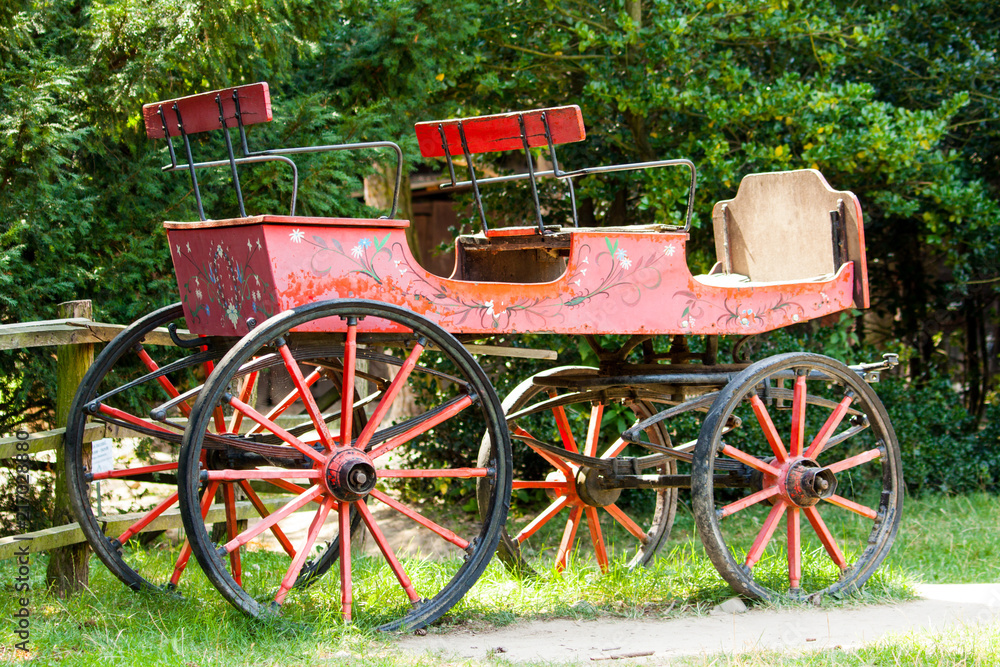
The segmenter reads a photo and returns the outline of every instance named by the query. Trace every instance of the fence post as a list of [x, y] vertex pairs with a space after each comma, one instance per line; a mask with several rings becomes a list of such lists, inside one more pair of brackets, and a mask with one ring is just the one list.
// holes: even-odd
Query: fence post
[[[67, 424], [71, 405], [80, 382], [94, 359], [94, 344], [71, 344], [57, 347], [57, 384], [55, 426], [61, 427]], [[89, 577], [89, 549], [86, 542], [52, 549], [46, 573], [46, 584], [56, 596], [65, 597], [87, 586]], [[56, 448], [55, 485], [55, 505], [52, 519], [55, 526], [69, 524], [75, 520], [70, 506], [66, 464], [65, 447]], [[87, 300], [65, 302], [59, 305], [59, 317], [64, 318], [92, 318], [92, 302]]]

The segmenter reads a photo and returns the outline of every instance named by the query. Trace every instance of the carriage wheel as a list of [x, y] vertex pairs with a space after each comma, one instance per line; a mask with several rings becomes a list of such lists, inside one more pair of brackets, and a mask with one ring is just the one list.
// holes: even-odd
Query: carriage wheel
[[[532, 564], [563, 571], [571, 554], [595, 560], [603, 573], [607, 571], [614, 553], [623, 554], [630, 568], [647, 564], [668, 537], [676, 513], [677, 489], [638, 490], [596, 490], [593, 470], [552, 455], [531, 442], [541, 440], [587, 456], [609, 459], [622, 456], [640, 457], [650, 452], [620, 440], [621, 424], [628, 426], [657, 412], [649, 401], [632, 398], [632, 390], [611, 388], [593, 396], [537, 385], [534, 379], [597, 374], [597, 369], [586, 367], [562, 367], [543, 372], [519, 384], [502, 403], [508, 417], [512, 440], [519, 442], [534, 452], [518, 479], [513, 482], [513, 491], [537, 507], [540, 499], [545, 509], [509, 516], [497, 554], [513, 571], [532, 572]], [[671, 440], [660, 423], [645, 431], [649, 441], [667, 448]], [[660, 458], [657, 464], [643, 470], [647, 473], [676, 474], [676, 462]], [[487, 484], [479, 483], [482, 491], [488, 490]], [[481, 462], [489, 450], [483, 449]]]
[[884, 559], [896, 535], [901, 513], [903, 485], [899, 447], [884, 407], [872, 389], [858, 375], [840, 362], [815, 354], [791, 353], [767, 358], [743, 370], [722, 391], [707, 414], [696, 446], [692, 483], [694, 516], [707, 552], [723, 578], [741, 594], [768, 599], [782, 596], [801, 597], [846, 592], [864, 584]]
[[[177, 588], [189, 562], [191, 550], [183, 535], [177, 499], [177, 461], [184, 428], [195, 397], [186, 392], [197, 390], [223, 352], [208, 338], [205, 346], [183, 347], [159, 343], [166, 333], [150, 334], [156, 329], [173, 324], [182, 329], [187, 328], [180, 303], [157, 310], [130, 325], [104, 348], [82, 380], [70, 412], [65, 440], [71, 504], [77, 519], [93, 551], [115, 576], [134, 589]], [[248, 517], [257, 513], [242, 488], [227, 483], [210, 490], [206, 485], [200, 492], [206, 503], [207, 517], [217, 535], [246, 526]], [[93, 427], [102, 425], [114, 429], [112, 469], [94, 473], [91, 464]], [[237, 417], [220, 408], [214, 410], [205, 431], [214, 437], [241, 429]], [[252, 396], [256, 388], [256, 376], [249, 376], [240, 387], [243, 396]], [[316, 571], [326, 570], [337, 555], [332, 554]]]
[[[510, 445], [499, 402], [483, 370], [454, 337], [427, 320], [404, 309], [364, 300], [340, 300], [310, 304], [272, 317], [247, 336], [222, 359], [194, 406], [180, 461], [180, 500], [183, 518], [194, 552], [209, 579], [229, 602], [249, 615], [259, 616], [305, 599], [303, 594], [290, 592], [290, 584], [310, 570], [317, 544], [329, 543], [321, 553], [338, 550], [342, 618], [360, 617], [387, 630], [418, 627], [435, 620], [450, 609], [478, 579], [494, 552], [508, 507], [510, 487]], [[213, 542], [199, 510], [198, 485], [234, 481], [245, 483], [264, 479], [298, 494], [221, 545]], [[286, 382], [297, 390], [287, 410], [308, 420], [295, 434], [241, 400], [231, 388], [252, 371], [268, 372], [272, 383]], [[234, 441], [224, 455], [203, 457], [206, 426], [211, 423], [213, 406], [221, 400], [253, 424], [252, 433], [272, 446], [264, 461], [248, 459], [241, 452], [249, 445]], [[355, 410], [341, 414], [338, 407], [323, 408], [303, 385], [310, 368], [338, 371], [344, 392], [357, 391], [370, 415], [361, 433], [351, 437]], [[433, 449], [441, 433], [453, 426], [466, 430], [485, 426], [492, 439], [492, 456], [485, 466], [460, 450], [434, 458]], [[472, 498], [477, 477], [491, 478], [496, 489], [482, 516], [460, 511], [465, 496]], [[268, 552], [257, 544], [258, 536], [270, 528], [286, 530], [292, 544], [282, 552]], [[356, 547], [359, 540], [343, 539], [351, 511], [359, 514], [372, 540], [366, 551]], [[346, 328], [346, 333], [296, 333], [293, 328]], [[242, 560], [242, 577], [234, 577], [225, 564], [236, 555]], [[439, 563], [429, 571], [424, 560], [434, 557]], [[296, 524], [302, 535], [292, 536]]]

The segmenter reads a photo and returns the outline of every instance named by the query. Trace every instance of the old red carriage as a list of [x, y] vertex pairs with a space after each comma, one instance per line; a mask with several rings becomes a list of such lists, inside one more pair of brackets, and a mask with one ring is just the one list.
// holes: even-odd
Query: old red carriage
[[[565, 567], [569, 558], [595, 558], [599, 567], [646, 564], [669, 539], [680, 489], [690, 489], [696, 529], [720, 574], [740, 593], [756, 597], [824, 595], [847, 591], [865, 582], [885, 557], [898, 527], [902, 497], [899, 449], [884, 408], [868, 383], [892, 361], [850, 367], [817, 353], [790, 353], [763, 359], [719, 361], [719, 335], [747, 336], [869, 305], [862, 212], [853, 193], [833, 190], [816, 170], [748, 175], [733, 199], [716, 204], [712, 214], [718, 263], [707, 275], [693, 275], [685, 258], [694, 199], [695, 165], [684, 159], [563, 171], [555, 147], [586, 138], [580, 109], [569, 107], [417, 124], [422, 155], [445, 158], [450, 186], [471, 187], [482, 232], [457, 238], [455, 272], [445, 279], [416, 262], [395, 209], [373, 220], [296, 216], [297, 174], [292, 156], [309, 151], [388, 149], [403, 157], [391, 142], [251, 151], [245, 128], [272, 119], [267, 84], [253, 84], [145, 106], [147, 135], [166, 139], [171, 171], [187, 171], [201, 220], [165, 223], [181, 300], [134, 323], [103, 350], [78, 393], [67, 436], [75, 510], [96, 554], [129, 586], [176, 588], [192, 553], [227, 600], [254, 616], [288, 605], [331, 567], [340, 573], [340, 608], [346, 620], [358, 609], [388, 630], [435, 621], [467, 593], [496, 551], [513, 568]], [[661, 168], [689, 170], [688, 206], [681, 223], [612, 228], [576, 227], [574, 180], [606, 172]], [[524, 380], [503, 402], [465, 343], [530, 332], [583, 336], [601, 361], [597, 367], [556, 367]], [[239, 170], [260, 161], [286, 164], [296, 181], [288, 214], [245, 212]], [[479, 188], [520, 178], [532, 188], [535, 215], [525, 227], [490, 227]], [[239, 217], [205, 219], [197, 174], [209, 166], [230, 170]], [[91, 467], [83, 434], [88, 419], [124, 429], [112, 466]], [[475, 154], [510, 150], [526, 152], [527, 174], [484, 177], [474, 169]], [[425, 454], [445, 427], [468, 424], [478, 429], [463, 454], [438, 464]], [[546, 223], [536, 183], [552, 177], [566, 184], [571, 220]], [[443, 495], [462, 483], [475, 490], [476, 512], [461, 511], [418, 494]], [[218, 131], [222, 159], [195, 162], [190, 136]], [[510, 443], [538, 457], [515, 480]], [[545, 151], [552, 169], [535, 170], [532, 149]], [[512, 490], [530, 499], [508, 518]], [[427, 557], [445, 563], [429, 578], [421, 570]], [[184, 153], [178, 160], [173, 138], [181, 137]], [[455, 168], [465, 168], [469, 180], [459, 184]]]

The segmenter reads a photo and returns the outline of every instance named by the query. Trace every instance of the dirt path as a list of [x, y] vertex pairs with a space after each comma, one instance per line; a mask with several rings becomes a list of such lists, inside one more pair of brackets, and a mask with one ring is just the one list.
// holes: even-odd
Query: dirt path
[[715, 611], [710, 615], [660, 620], [603, 619], [591, 621], [558, 620], [529, 622], [477, 633], [452, 629], [436, 631], [432, 627], [426, 636], [406, 636], [395, 643], [393, 648], [419, 654], [437, 654], [443, 657], [484, 659], [491, 653], [500, 653], [506, 661], [589, 662], [595, 658], [621, 658], [637, 654], [649, 654], [635, 659], [660, 661], [664, 658], [719, 653], [736, 653], [757, 649], [798, 650], [856, 646], [888, 634], [920, 629], [936, 631], [957, 623], [1000, 622], [1000, 584], [971, 584], [967, 585], [925, 585], [918, 588], [922, 599], [895, 605], [829, 609], [753, 610], [738, 614]]

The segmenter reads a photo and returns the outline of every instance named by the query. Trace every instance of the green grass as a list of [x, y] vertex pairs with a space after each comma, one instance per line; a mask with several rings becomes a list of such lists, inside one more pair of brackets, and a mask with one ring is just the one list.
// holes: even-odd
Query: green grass
[[[94, 664], [137, 665], [312, 665], [316, 664], [405, 665], [441, 664], [436, 658], [404, 655], [393, 650], [394, 638], [373, 630], [390, 612], [386, 602], [398, 586], [384, 571], [362, 566], [355, 578], [356, 624], [340, 623], [338, 578], [334, 571], [306, 591], [297, 594], [281, 618], [264, 621], [248, 619], [225, 603], [196, 567], [187, 572], [183, 598], [134, 593], [126, 589], [95, 560], [91, 563], [91, 589], [65, 602], [42, 594], [46, 556], [32, 560], [31, 643], [35, 664], [86, 665]], [[547, 569], [535, 577], [517, 579], [495, 560], [475, 587], [439, 624], [438, 632], [495, 627], [535, 618], [676, 617], [705, 611], [732, 594], [705, 557], [693, 533], [689, 513], [682, 505], [673, 537], [650, 568], [629, 572], [620, 558], [603, 577], [584, 553], [560, 576]], [[899, 537], [886, 563], [860, 594], [835, 604], [875, 604], [909, 599], [915, 582], [973, 583], [998, 581], [1000, 535], [994, 529], [1000, 519], [1000, 500], [990, 495], [908, 500]], [[999, 630], [968, 627], [959, 634], [932, 641], [919, 636], [902, 636], [853, 651], [828, 651], [783, 655], [767, 653], [692, 659], [689, 664], [735, 665], [794, 664], [994, 664]], [[18, 604], [12, 584], [15, 563], [0, 562], [0, 663], [12, 658], [16, 636], [10, 619]], [[413, 572], [418, 589], [446, 573], [449, 566], [430, 564]]]

